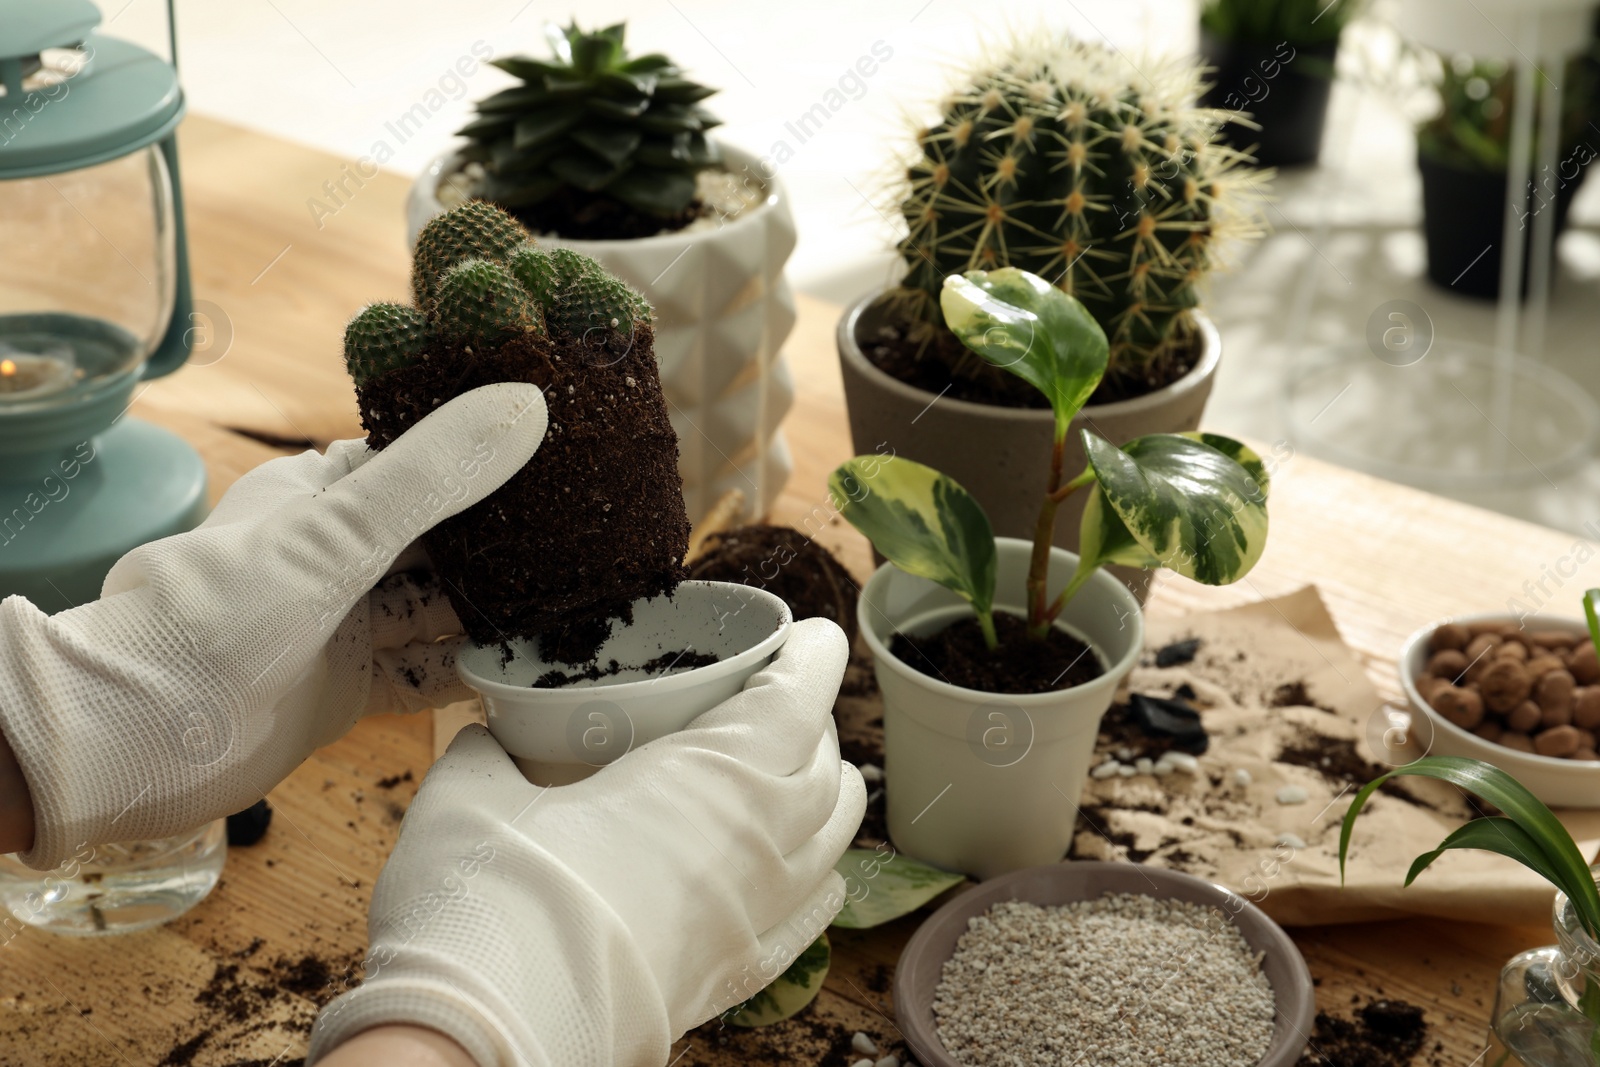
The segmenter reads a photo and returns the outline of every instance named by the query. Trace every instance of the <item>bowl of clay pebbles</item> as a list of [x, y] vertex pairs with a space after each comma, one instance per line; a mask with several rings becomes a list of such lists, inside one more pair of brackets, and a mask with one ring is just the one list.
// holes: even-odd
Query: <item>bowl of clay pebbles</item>
[[1142, 1067], [1290, 1067], [1306, 1046], [1314, 1018], [1313, 982], [1303, 958], [1286, 933], [1254, 905], [1218, 885], [1178, 872], [1123, 863], [1067, 862], [1020, 870], [985, 881], [941, 907], [917, 930], [900, 957], [893, 983], [896, 1015], [912, 1054], [923, 1067], [970, 1067], [1072, 1063]]
[[1550, 807], [1600, 808], [1600, 661], [1583, 622], [1549, 616], [1516, 616], [1500, 613], [1460, 617], [1424, 627], [1409, 637], [1400, 655], [1399, 676], [1413, 715], [1413, 745], [1429, 754], [1469, 757], [1488, 762], [1514, 776]]

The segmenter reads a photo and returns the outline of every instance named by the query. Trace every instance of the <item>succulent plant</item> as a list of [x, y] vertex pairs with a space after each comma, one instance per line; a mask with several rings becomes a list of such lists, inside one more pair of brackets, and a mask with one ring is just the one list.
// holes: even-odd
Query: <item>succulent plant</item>
[[720, 121], [697, 103], [716, 91], [687, 79], [669, 57], [654, 53], [630, 58], [624, 48], [625, 23], [585, 34], [575, 23], [563, 30], [547, 30], [554, 57], [548, 61], [521, 56], [494, 60], [494, 64], [524, 82], [477, 102], [478, 116], [458, 133], [471, 141], [462, 154], [485, 168], [485, 180], [477, 195], [517, 212], [542, 203], [565, 190], [609, 197], [647, 215], [669, 217], [683, 213], [695, 199], [697, 172], [719, 161], [717, 150], [704, 134]]
[[[918, 157], [907, 169], [899, 192], [908, 233], [899, 246], [908, 271], [897, 295], [915, 320], [939, 323], [939, 294], [947, 276], [1011, 266], [1036, 274], [1081, 301], [1103, 328], [1110, 342], [1110, 378], [1156, 378], [1188, 339], [1189, 311], [1199, 303], [1198, 284], [1213, 267], [1220, 239], [1256, 234], [1253, 176], [1238, 170], [1245, 157], [1212, 141], [1222, 115], [1192, 106], [1199, 70], [1187, 61], [1140, 67], [1108, 48], [1044, 33], [1018, 40], [973, 72], [945, 102], [939, 121], [917, 132]], [[958, 369], [988, 375], [1004, 373], [970, 358]]]
[[535, 246], [527, 230], [498, 207], [473, 200], [432, 219], [419, 234], [411, 279], [417, 306], [374, 302], [355, 316], [346, 328], [344, 351], [347, 368], [358, 385], [389, 371], [424, 359], [431, 348], [466, 345], [491, 346], [513, 335], [557, 330], [584, 341], [596, 327], [628, 334], [636, 322], [649, 322], [652, 309], [643, 298], [593, 260], [569, 249], [546, 250]]

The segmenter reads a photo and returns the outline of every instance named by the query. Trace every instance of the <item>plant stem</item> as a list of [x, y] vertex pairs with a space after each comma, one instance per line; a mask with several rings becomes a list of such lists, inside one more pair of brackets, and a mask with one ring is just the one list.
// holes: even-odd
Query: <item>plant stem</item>
[[1079, 570], [1045, 612], [1046, 626], [1052, 625], [1070, 600], [1082, 585], [1094, 572], [1095, 568]]
[[1028, 625], [1030, 638], [1042, 640], [1048, 635], [1049, 621], [1046, 615], [1047, 585], [1050, 550], [1052, 546], [1056, 512], [1061, 502], [1058, 498], [1061, 489], [1065, 436], [1058, 432], [1053, 444], [1050, 473], [1045, 495], [1036, 524], [1029, 569], [1025, 584], [1028, 606]]
[[992, 612], [979, 612], [977, 617], [980, 628], [986, 643], [986, 647], [990, 650], [997, 648], [999, 643]]
[[1600, 597], [1600, 589], [1590, 589], [1584, 594], [1583, 603], [1588, 629], [1591, 639], [1591, 643], [1600, 655], [1600, 618], [1597, 619], [1596, 602]]

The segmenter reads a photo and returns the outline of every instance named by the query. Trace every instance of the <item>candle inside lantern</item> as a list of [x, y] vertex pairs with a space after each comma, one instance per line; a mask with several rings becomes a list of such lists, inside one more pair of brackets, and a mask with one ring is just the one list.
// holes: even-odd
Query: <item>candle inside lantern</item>
[[0, 356], [0, 402], [39, 399], [67, 390], [76, 382], [77, 374], [70, 352], [65, 358], [14, 352]]

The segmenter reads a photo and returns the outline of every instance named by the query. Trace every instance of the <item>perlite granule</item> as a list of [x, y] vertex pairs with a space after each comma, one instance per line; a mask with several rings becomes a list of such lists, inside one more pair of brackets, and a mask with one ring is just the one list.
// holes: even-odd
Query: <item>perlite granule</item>
[[971, 920], [942, 972], [933, 1003], [940, 1041], [965, 1067], [1039, 1067], [1075, 1064], [1091, 1067], [1255, 1067], [1273, 1036], [1274, 996], [1261, 967], [1261, 954], [1252, 951], [1235, 925], [1216, 908], [1131, 894], [1108, 894], [1097, 900], [1047, 907], [1024, 902], [1003, 902]]

